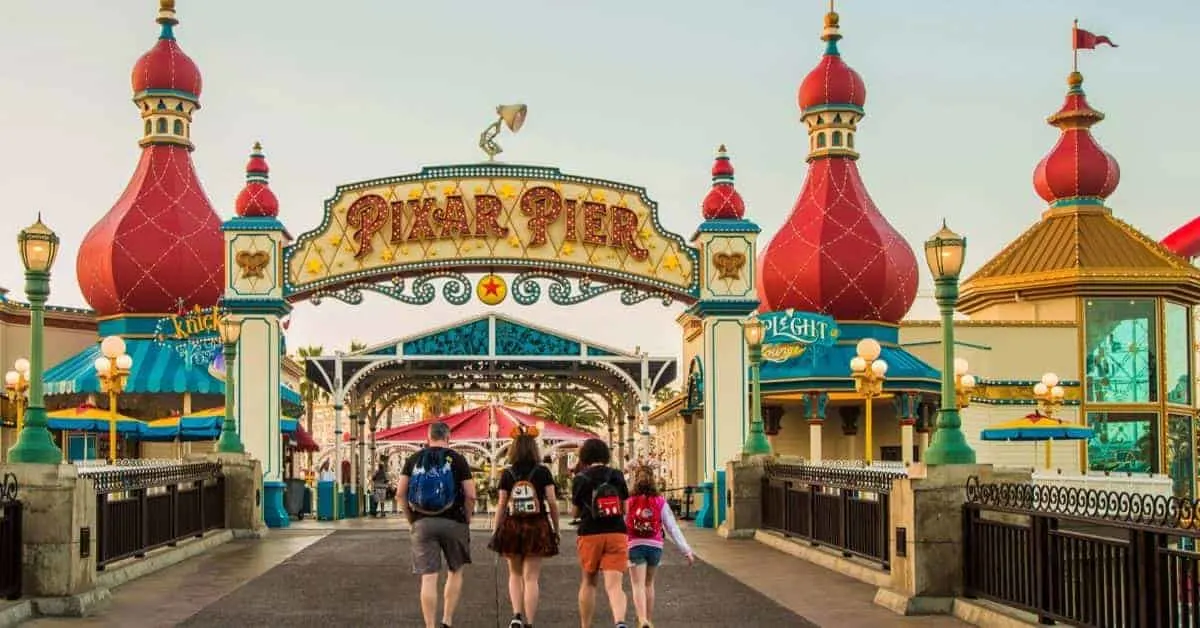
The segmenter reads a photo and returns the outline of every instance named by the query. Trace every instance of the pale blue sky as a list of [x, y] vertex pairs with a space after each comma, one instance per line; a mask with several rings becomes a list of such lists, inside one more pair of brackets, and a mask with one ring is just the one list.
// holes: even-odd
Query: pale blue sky
[[[765, 242], [789, 212], [804, 179], [806, 139], [795, 104], [796, 87], [820, 56], [824, 0], [458, 1], [415, 3], [371, 1], [179, 0], [178, 40], [203, 71], [205, 90], [192, 130], [198, 170], [219, 215], [230, 216], [250, 144], [263, 140], [285, 223], [295, 235], [318, 225], [323, 200], [341, 183], [414, 171], [425, 165], [479, 161], [476, 139], [499, 102], [527, 102], [531, 113], [521, 135], [500, 137], [506, 161], [555, 165], [568, 172], [642, 184], [660, 204], [663, 224], [689, 238], [697, 221], [715, 146], [728, 143], [750, 217], [763, 225]], [[942, 215], [970, 240], [968, 270], [975, 268], [1036, 220], [1044, 205], [1030, 186], [1032, 167], [1055, 143], [1057, 132], [1043, 122], [1061, 103], [1070, 66], [1070, 20], [1121, 45], [1080, 54], [1089, 99], [1109, 118], [1095, 129], [1099, 141], [1121, 162], [1123, 181], [1110, 203], [1118, 214], [1157, 239], [1193, 216], [1200, 127], [1194, 39], [1200, 22], [1200, 3], [1173, 0], [1140, 7], [1127, 0], [1024, 0], [996, 3], [973, 0], [845, 0], [841, 2], [844, 58], [863, 75], [869, 91], [859, 139], [862, 175], [879, 208], [915, 247], [937, 228]], [[51, 302], [84, 306], [74, 280], [75, 250], [89, 227], [113, 205], [137, 161], [140, 120], [130, 100], [129, 68], [157, 39], [156, 0], [6, 0], [0, 30], [0, 185], [5, 207], [0, 243], [12, 241], [38, 210], [65, 241]], [[410, 308], [376, 296], [362, 306], [299, 304], [293, 317], [288, 344], [345, 345], [350, 335], [379, 342], [482, 312], [483, 305]], [[679, 350], [675, 307], [648, 304], [626, 309], [614, 296], [573, 307], [504, 305], [499, 310], [610, 344], [671, 354]], [[18, 254], [0, 267], [0, 283], [23, 298]], [[929, 317], [932, 304], [919, 300], [914, 316]]]

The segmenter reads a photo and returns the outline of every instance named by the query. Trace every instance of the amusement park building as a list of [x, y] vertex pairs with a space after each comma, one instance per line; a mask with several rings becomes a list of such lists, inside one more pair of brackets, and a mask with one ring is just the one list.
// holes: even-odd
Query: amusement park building
[[[963, 429], [980, 462], [1006, 466], [1041, 467], [1031, 444], [980, 440], [980, 431], [991, 425], [1024, 417], [1037, 407], [1033, 387], [1047, 371], [1059, 375], [1066, 399], [1055, 416], [1094, 428], [1090, 441], [1053, 443], [1053, 466], [1063, 473], [1114, 471], [1170, 475], [1175, 494], [1194, 493], [1195, 417], [1193, 306], [1200, 302], [1200, 273], [1191, 263], [1126, 223], [1104, 201], [1119, 184], [1118, 162], [1095, 141], [1089, 129], [1105, 117], [1087, 103], [1081, 73], [1071, 72], [1063, 105], [1047, 121], [1061, 132], [1058, 142], [1034, 170], [1034, 189], [1047, 205], [1023, 233], [962, 283], [954, 334], [956, 356], [967, 360], [978, 384], [964, 395]], [[918, 267], [911, 248], [875, 208], [855, 168], [854, 142], [866, 97], [865, 83], [840, 57], [837, 13], [829, 13], [824, 26], [825, 55], [798, 90], [801, 117], [810, 132], [809, 173], [791, 215], [761, 254], [758, 293], [768, 332], [762, 369], [762, 402], [765, 425], [775, 453], [815, 459], [862, 459], [868, 446], [863, 423], [864, 397], [856, 392], [850, 366], [858, 338], [876, 338], [889, 365], [881, 396], [875, 399], [871, 460], [900, 460], [904, 426], [916, 428], [915, 460], [922, 459], [940, 402], [939, 388], [943, 334], [939, 321], [903, 320], [916, 296]], [[697, 462], [696, 450], [704, 447], [702, 422], [712, 420], [698, 402], [700, 322], [686, 314], [677, 319], [683, 330], [683, 362], [692, 372], [679, 396], [651, 412], [658, 445], [673, 485], [688, 485], [712, 479]], [[802, 342], [770, 347], [771, 318], [800, 322]], [[1198, 251], [1195, 225], [1174, 236], [1176, 250], [1191, 256]], [[718, 159], [713, 186], [732, 190], [732, 167]]]

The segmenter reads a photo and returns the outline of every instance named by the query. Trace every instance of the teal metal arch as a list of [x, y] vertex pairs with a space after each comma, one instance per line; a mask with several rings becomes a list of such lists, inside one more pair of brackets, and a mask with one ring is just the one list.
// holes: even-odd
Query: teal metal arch
[[[691, 304], [699, 299], [700, 251], [687, 244], [681, 236], [664, 228], [661, 223], [657, 204], [643, 187], [617, 182], [562, 173], [558, 168], [525, 165], [482, 163], [480, 164], [424, 167], [420, 172], [341, 185], [325, 203], [323, 220], [319, 226], [303, 234], [283, 249], [283, 297], [290, 302], [308, 300], [318, 305], [326, 297], [352, 304], [362, 303], [364, 291], [378, 293], [410, 305], [424, 305], [432, 302], [440, 294], [448, 302], [459, 305], [469, 302], [474, 292], [473, 283], [466, 273], [514, 272], [509, 291], [513, 300], [522, 305], [533, 305], [544, 296], [557, 305], [577, 304], [609, 292], [619, 292], [622, 304], [630, 305], [657, 298], [667, 305], [676, 302]], [[601, 186], [637, 196], [649, 210], [649, 218], [658, 232], [676, 245], [680, 253], [690, 261], [691, 272], [685, 286], [599, 266], [570, 262], [522, 259], [514, 257], [444, 259], [399, 263], [371, 269], [338, 274], [314, 282], [298, 284], [289, 272], [293, 259], [330, 227], [335, 205], [345, 196], [381, 186], [446, 180], [456, 178], [521, 178], [552, 182]]]

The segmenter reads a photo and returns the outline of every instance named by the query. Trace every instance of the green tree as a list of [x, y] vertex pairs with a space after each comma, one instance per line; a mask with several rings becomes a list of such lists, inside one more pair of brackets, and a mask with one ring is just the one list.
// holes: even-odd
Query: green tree
[[355, 353], [362, 350], [366, 349], [368, 345], [365, 343], [358, 340], [351, 340], [349, 349], [349, 353]]
[[666, 386], [654, 393], [654, 398], [657, 403], [662, 404], [671, 400], [678, 392], [674, 387]]
[[462, 404], [462, 396], [456, 393], [437, 391], [431, 391], [420, 394], [417, 398], [425, 420], [441, 417], [454, 412]]
[[599, 411], [581, 395], [576, 393], [556, 392], [546, 392], [540, 394], [537, 404], [533, 412], [535, 416], [570, 427], [588, 429], [598, 427], [605, 424], [605, 419]]

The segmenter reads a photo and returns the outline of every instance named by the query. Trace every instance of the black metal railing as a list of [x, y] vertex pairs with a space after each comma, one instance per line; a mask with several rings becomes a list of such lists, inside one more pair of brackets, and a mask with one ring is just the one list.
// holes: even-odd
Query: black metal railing
[[19, 487], [15, 474], [5, 473], [0, 483], [0, 596], [10, 600], [18, 599], [22, 594], [23, 539], [22, 530], [23, 504], [18, 498]]
[[846, 556], [855, 556], [879, 563], [885, 570], [890, 564], [888, 536], [890, 525], [889, 501], [892, 481], [905, 476], [902, 471], [825, 467], [813, 465], [777, 465], [767, 465], [763, 482], [762, 511], [762, 527], [806, 540], [814, 544], [839, 550]]
[[225, 528], [225, 488], [220, 463], [201, 462], [145, 466], [80, 468], [80, 475], [94, 480], [97, 504], [97, 567], [101, 570], [113, 562], [132, 557], [142, 557], [146, 552], [159, 547], [175, 545], [178, 541], [191, 537], [200, 537], [209, 530]]
[[973, 477], [967, 483], [967, 502], [964, 507], [964, 595], [990, 600], [1033, 613], [1045, 624], [1061, 621], [1081, 626], [1113, 628], [1200, 626], [1200, 554], [1195, 551], [1196, 538], [1200, 537], [1200, 521], [1196, 520], [1197, 502], [1173, 497], [1046, 485], [999, 483], [983, 484]]
[[695, 500], [700, 494], [699, 488], [694, 486], [686, 486], [666, 489], [662, 493], [673, 512], [676, 518], [680, 520], [693, 520], [695, 516]]

